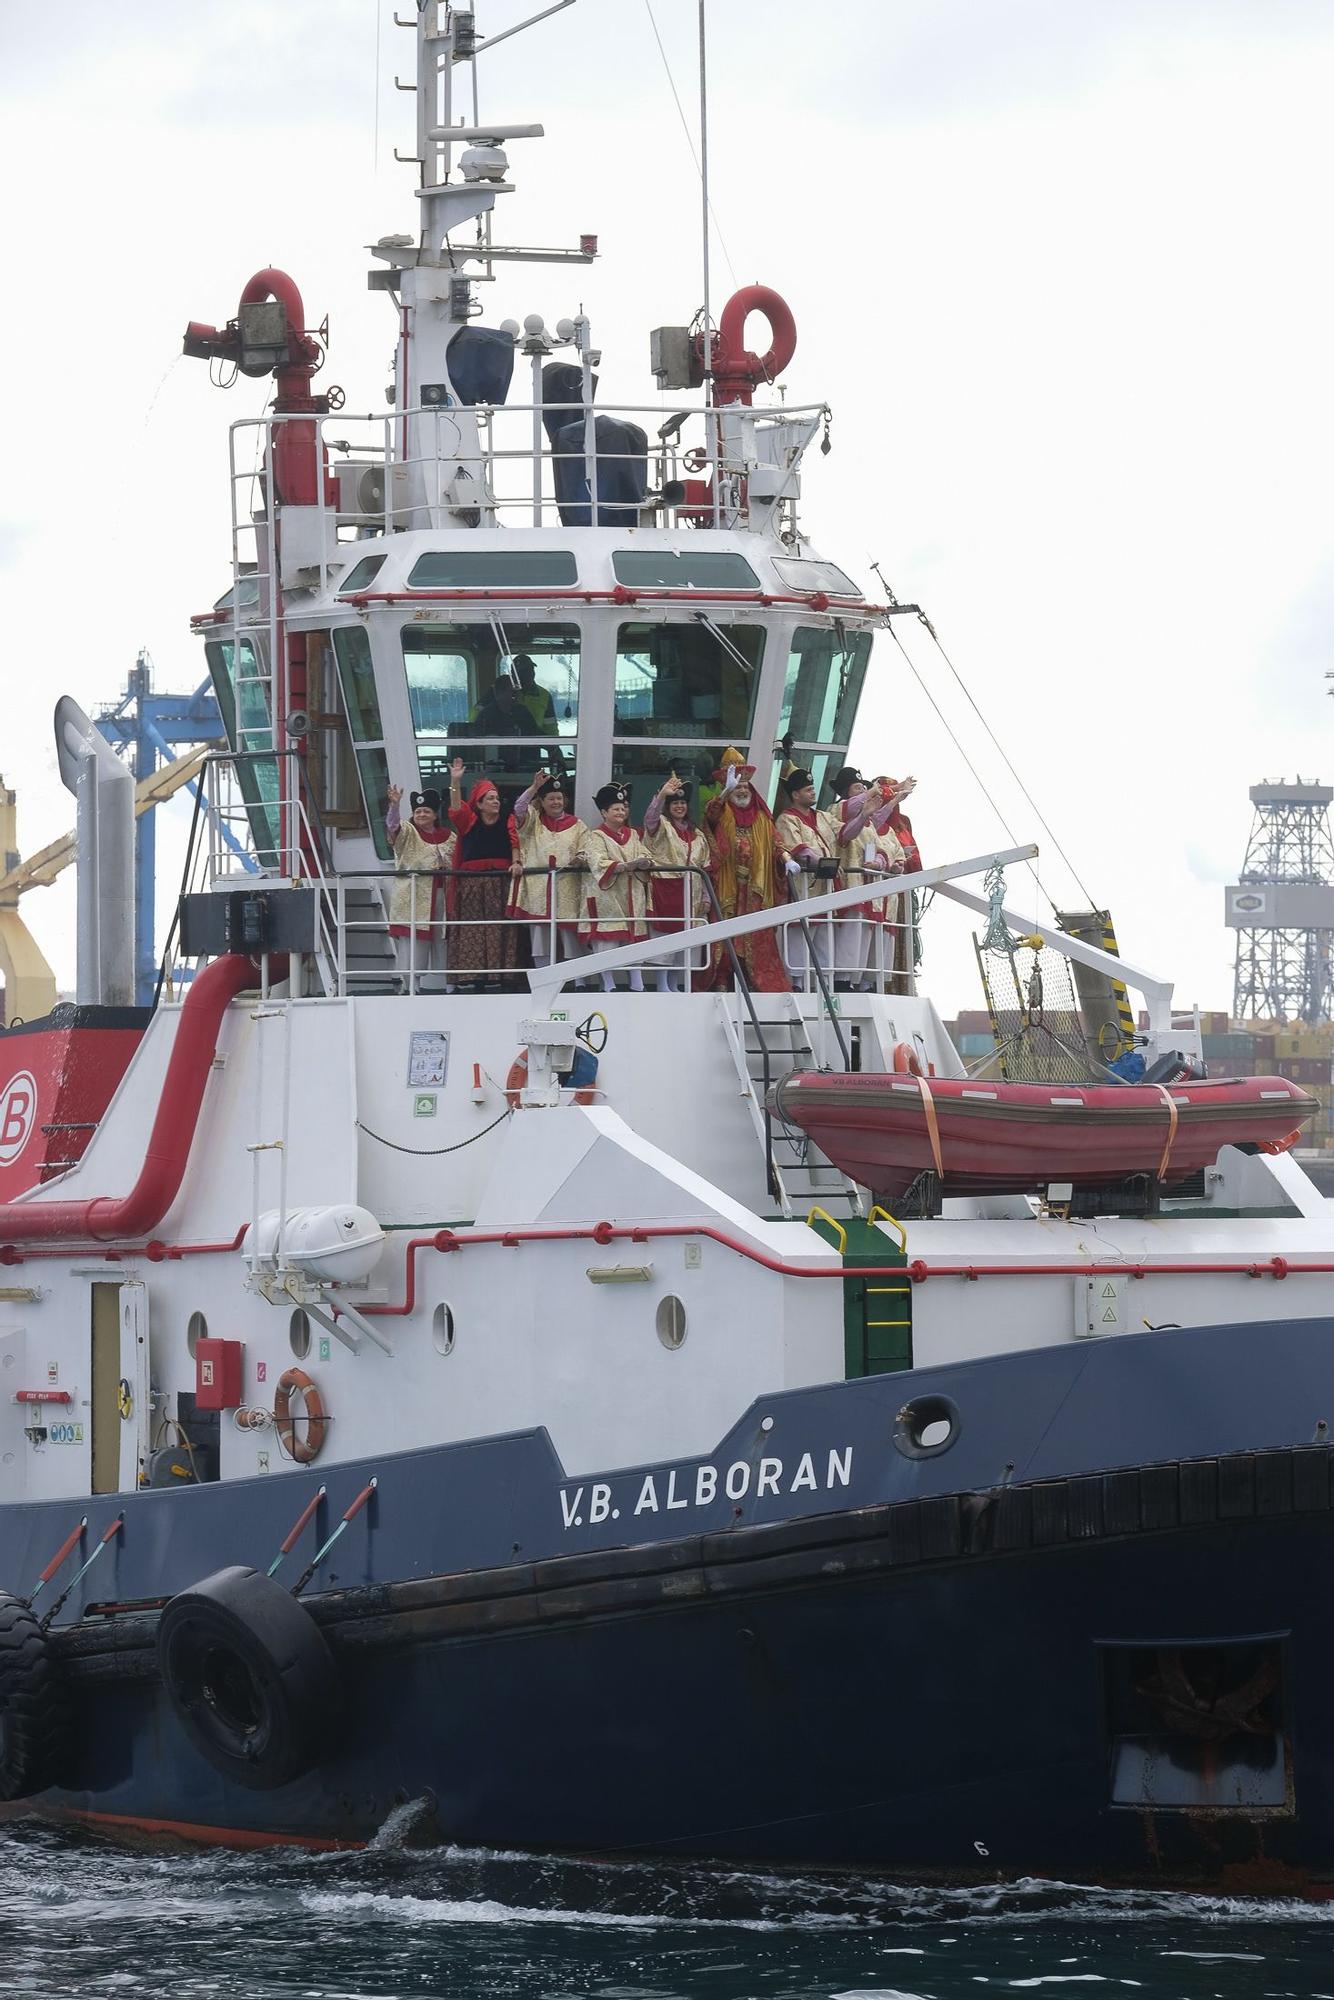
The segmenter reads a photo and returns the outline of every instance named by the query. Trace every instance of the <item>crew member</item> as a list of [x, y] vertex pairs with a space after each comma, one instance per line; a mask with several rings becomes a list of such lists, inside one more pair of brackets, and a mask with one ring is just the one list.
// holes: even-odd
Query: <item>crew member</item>
[[457, 756], [450, 765], [450, 820], [458, 834], [455, 887], [452, 967], [456, 979], [496, 982], [519, 967], [522, 925], [507, 920], [511, 869], [515, 861], [508, 824], [502, 816], [500, 794], [489, 778], [475, 782], [465, 803], [460, 790], [466, 765]]
[[[581, 860], [586, 871], [583, 884], [584, 913], [579, 930], [591, 952], [603, 951], [637, 942], [647, 935], [645, 916], [647, 901], [645, 878], [652, 861], [639, 835], [630, 824], [630, 792], [626, 785], [609, 781], [594, 794], [594, 802], [602, 816], [599, 825], [586, 829], [581, 846]], [[629, 970], [629, 990], [643, 991], [642, 973], [637, 966]], [[612, 991], [615, 978], [606, 971], [601, 976], [602, 989]]]
[[[883, 775], [878, 781], [886, 799], [892, 794], [894, 800], [887, 822], [903, 852], [905, 872], [912, 873], [920, 871], [924, 865], [910, 820], [902, 810], [902, 804], [916, 789], [916, 778], [910, 775], [900, 782]], [[919, 956], [917, 920], [920, 900], [918, 891], [904, 893], [902, 919], [895, 933], [895, 992], [908, 992]]]
[[[776, 908], [779, 902], [781, 870], [776, 849], [772, 815], [753, 787], [755, 769], [734, 746], [725, 751], [713, 778], [722, 786], [705, 808], [704, 823], [720, 916], [728, 918]], [[758, 991], [787, 991], [791, 987], [772, 927], [741, 935], [733, 943], [748, 983]], [[732, 982], [731, 961], [724, 944], [715, 944], [707, 974], [694, 983], [728, 988]]]
[[[838, 801], [833, 817], [841, 863], [841, 884], [850, 887], [903, 873], [903, 851], [888, 822], [896, 801], [891, 790], [887, 795], [880, 780], [870, 785], [856, 768], [845, 765], [830, 782]], [[837, 925], [836, 965], [852, 990], [871, 990], [879, 973], [871, 970], [873, 950], [880, 935], [888, 938], [888, 963], [892, 970], [901, 898], [880, 896], [844, 913]]]
[[584, 949], [578, 933], [581, 910], [581, 854], [587, 826], [571, 812], [564, 779], [541, 768], [516, 802], [510, 824], [511, 844], [523, 872], [514, 880], [509, 908], [511, 916], [528, 918], [532, 958], [535, 966], [548, 964], [551, 950], [553, 908], [559, 957], [576, 956]]
[[[780, 783], [787, 803], [781, 803], [775, 823], [775, 837], [793, 901], [831, 893], [838, 873], [838, 847], [833, 816], [816, 811], [816, 787], [810, 770], [794, 765]], [[787, 964], [803, 987], [808, 983], [809, 955], [827, 977], [831, 966], [831, 928], [829, 918], [809, 918], [805, 930], [797, 924], [785, 927]]]
[[[709, 861], [707, 838], [691, 820], [690, 789], [673, 773], [649, 804], [644, 819], [643, 840], [656, 869], [650, 883], [650, 929], [655, 936], [676, 935], [689, 928], [708, 922], [712, 914], [704, 874]], [[688, 991], [691, 983], [690, 958], [674, 955], [655, 972], [659, 990]]]
[[527, 653], [515, 654], [512, 663], [513, 675], [517, 685], [519, 702], [529, 713], [537, 734], [556, 738], [560, 730], [554, 700], [550, 690], [536, 681], [535, 663]]
[[457, 839], [452, 829], [439, 826], [439, 793], [433, 788], [410, 793], [410, 820], [401, 820], [402, 787], [388, 786], [385, 826], [399, 874], [391, 892], [389, 932], [394, 941], [396, 962], [407, 991], [412, 989], [420, 972], [446, 966], [444, 879], [438, 871], [451, 868]]

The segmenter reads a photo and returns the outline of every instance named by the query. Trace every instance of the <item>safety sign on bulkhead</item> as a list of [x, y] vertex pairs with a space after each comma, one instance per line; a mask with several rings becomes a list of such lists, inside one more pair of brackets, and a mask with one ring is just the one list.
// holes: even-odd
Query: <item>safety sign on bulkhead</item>
[[419, 1030], [410, 1032], [407, 1084], [411, 1090], [420, 1091], [443, 1087], [447, 1073], [450, 1037], [448, 1032]]

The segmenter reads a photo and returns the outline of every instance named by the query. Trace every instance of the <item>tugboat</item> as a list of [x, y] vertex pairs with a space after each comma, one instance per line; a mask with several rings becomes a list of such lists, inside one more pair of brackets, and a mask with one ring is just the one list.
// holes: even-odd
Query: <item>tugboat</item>
[[[682, 777], [704, 798], [766, 793], [796, 763], [820, 793], [845, 766], [877, 632], [913, 607], [869, 601], [801, 525], [803, 457], [827, 416], [776, 398], [797, 332], [778, 294], [752, 286], [712, 321], [656, 330], [650, 360], [670, 407], [603, 408], [588, 318], [480, 323], [477, 284], [537, 256], [492, 239], [512, 145], [540, 127], [457, 121], [454, 80], [485, 51], [469, 12], [422, 0], [416, 26], [420, 234], [381, 239], [373, 276], [399, 327], [392, 412], [358, 418], [315, 379], [324, 348], [290, 276], [259, 270], [224, 326], [190, 325], [187, 352], [275, 383], [272, 411], [231, 433], [232, 573], [197, 625], [229, 734], [210, 771], [157, 1007], [127, 1016], [122, 795], [70, 704], [58, 724], [80, 817], [80, 1005], [63, 1025], [78, 1095], [43, 1099], [20, 1033], [0, 1036], [0, 1584], [0, 1789], [10, 1812], [216, 1843], [360, 1844], [408, 1800], [451, 1842], [855, 1867], [948, 1882], [1025, 1875], [1325, 1895], [1334, 1881], [1334, 1720], [1324, 1691], [1334, 1620], [1316, 1578], [1331, 1560], [1334, 1222], [1289, 1153], [1249, 1150], [1247, 1126], [1209, 1126], [1188, 1182], [1156, 1170], [1167, 1113], [1151, 1085], [1149, 1200], [1100, 1175], [1091, 1212], [1026, 1164], [1023, 1187], [954, 1194], [949, 1180], [897, 1217], [772, 1109], [917, 1072], [953, 1088], [965, 1068], [903, 951], [840, 969], [820, 938], [860, 927], [868, 889], [802, 876], [788, 901], [736, 893], [764, 844], [655, 866], [677, 901], [635, 904], [637, 871], [558, 858], [571, 822], [643, 822]], [[1147, 1060], [1199, 1053], [1165, 982], [1071, 935], [1038, 932], [1052, 950], [1143, 995]], [[988, 909], [966, 884], [1033, 849], [907, 867], [892, 886], [906, 930], [914, 890]], [[507, 821], [559, 786], [547, 849], [511, 863]], [[539, 254], [558, 270], [595, 254], [590, 240]], [[76, 1158], [45, 1143], [62, 1121], [80, 1125]], [[1301, 1106], [1265, 1106], [1287, 1133]]]

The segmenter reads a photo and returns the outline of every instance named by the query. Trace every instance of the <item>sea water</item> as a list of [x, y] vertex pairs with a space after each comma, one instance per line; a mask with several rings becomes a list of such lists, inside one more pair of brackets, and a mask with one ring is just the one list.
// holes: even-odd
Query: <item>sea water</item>
[[877, 1880], [678, 1864], [557, 1860], [514, 1853], [411, 1848], [393, 1826], [371, 1849], [344, 1854], [133, 1851], [97, 1838], [18, 1825], [0, 1834], [0, 1993], [102, 2000], [418, 2000], [420, 1996], [595, 1996], [600, 2000], [732, 2000], [944, 2000], [989, 1990], [1047, 2000], [1177, 2000], [1334, 2000], [1334, 1910], [1286, 1901], [1218, 1900], [1148, 1891], [1108, 1892], [1035, 1880], [964, 1890], [922, 1890]]

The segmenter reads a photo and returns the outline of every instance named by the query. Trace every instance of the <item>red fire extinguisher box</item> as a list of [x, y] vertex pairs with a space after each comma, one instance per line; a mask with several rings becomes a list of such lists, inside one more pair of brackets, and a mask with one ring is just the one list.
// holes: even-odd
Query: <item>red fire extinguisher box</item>
[[196, 1407], [200, 1409], [219, 1410], [239, 1407], [243, 1401], [242, 1382], [244, 1342], [217, 1338], [200, 1338], [196, 1348]]

